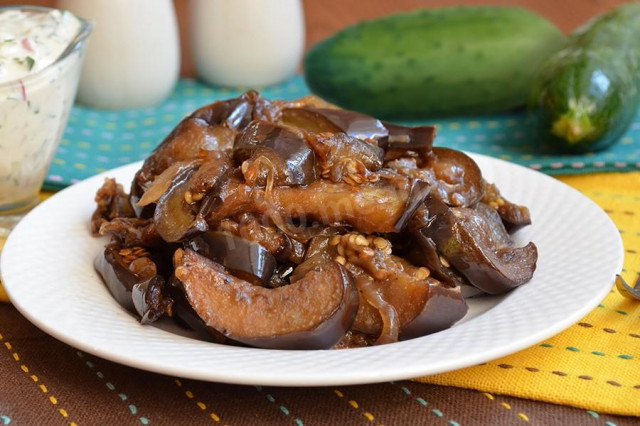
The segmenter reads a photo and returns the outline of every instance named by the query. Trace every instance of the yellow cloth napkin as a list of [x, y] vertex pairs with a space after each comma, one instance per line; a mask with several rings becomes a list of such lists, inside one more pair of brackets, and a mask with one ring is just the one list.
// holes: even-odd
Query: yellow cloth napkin
[[[503, 358], [480, 365], [452, 372], [416, 379], [422, 382], [455, 386], [566, 405], [614, 414], [640, 416], [640, 301], [632, 301], [622, 296], [614, 287], [600, 305], [577, 323], [561, 333], [534, 346]], [[625, 252], [624, 268], [621, 274], [629, 284], [633, 285], [640, 273], [640, 172], [627, 173], [608, 173], [568, 176], [558, 178], [593, 200], [605, 210], [616, 224], [623, 240]]]
[[[424, 382], [475, 389], [482, 391], [562, 404], [614, 414], [640, 416], [640, 303], [626, 299], [613, 288], [611, 292], [600, 305], [580, 321], [563, 332], [539, 344], [509, 356], [478, 366], [443, 374], [415, 379]], [[632, 285], [640, 272], [640, 172], [626, 173], [608, 173], [568, 176], [558, 178], [580, 191], [600, 205], [617, 225], [624, 242], [625, 256], [623, 276]], [[7, 300], [0, 286], [0, 300]]]

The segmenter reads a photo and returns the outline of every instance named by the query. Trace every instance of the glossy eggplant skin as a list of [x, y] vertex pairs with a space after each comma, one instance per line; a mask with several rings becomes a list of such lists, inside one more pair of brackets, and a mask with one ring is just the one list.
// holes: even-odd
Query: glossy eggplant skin
[[[244, 131], [235, 140], [233, 151], [234, 160], [239, 163], [249, 162], [242, 166], [242, 170], [248, 183], [264, 186], [266, 182], [266, 173], [275, 173], [275, 185], [306, 185], [316, 179], [315, 166], [315, 158], [312, 150], [301, 137], [283, 127], [261, 121], [255, 121], [250, 123]], [[249, 172], [253, 173], [250, 177]]]
[[328, 132], [335, 133], [342, 132], [351, 137], [363, 140], [368, 139], [378, 141], [386, 138], [389, 133], [387, 126], [380, 121], [370, 116], [358, 112], [340, 109], [306, 107], [304, 108], [285, 108], [282, 112], [282, 120], [284, 124], [297, 128], [306, 133], [321, 133]]
[[91, 217], [91, 231], [94, 236], [100, 235], [100, 229], [103, 224], [118, 218], [126, 218], [134, 216], [134, 211], [130, 203], [127, 195], [124, 191], [122, 185], [116, 183], [115, 179], [105, 179], [105, 181], [96, 194], [95, 199], [97, 206]]
[[432, 170], [435, 181], [435, 186], [434, 191], [436, 196], [446, 204], [453, 207], [466, 207], [473, 206], [482, 199], [484, 188], [481, 171], [475, 161], [465, 154], [461, 152], [447, 148], [435, 147], [423, 166], [424, 169]]
[[481, 204], [479, 209], [461, 208], [450, 208], [435, 197], [429, 197], [426, 202], [431, 220], [429, 224], [421, 231], [428, 237], [433, 239], [440, 254], [476, 287], [489, 294], [501, 294], [530, 280], [536, 268], [537, 254], [537, 247], [531, 242], [523, 247], [516, 247], [503, 226], [495, 210]]
[[526, 206], [522, 206], [511, 202], [503, 197], [495, 184], [490, 184], [484, 181], [484, 194], [482, 200], [482, 202], [496, 209], [506, 229], [510, 234], [526, 226], [531, 224], [531, 218], [529, 210]]
[[200, 206], [188, 203], [185, 196], [187, 191], [189, 179], [193, 173], [193, 169], [176, 178], [172, 184], [170, 189], [161, 196], [155, 208], [153, 216], [153, 221], [160, 236], [167, 242], [177, 242], [199, 233], [206, 231], [209, 227], [200, 212]]
[[175, 274], [182, 284], [187, 300], [196, 313], [210, 327], [231, 339], [251, 346], [275, 349], [329, 349], [340, 340], [349, 329], [357, 311], [358, 295], [352, 280], [342, 266], [335, 262], [328, 262], [319, 269], [310, 271], [299, 281], [289, 285], [272, 289], [252, 285], [231, 275], [220, 265], [188, 249], [177, 252], [174, 258]]
[[193, 167], [184, 168], [175, 175], [168, 189], [161, 195], [156, 204], [153, 214], [153, 219], [157, 232], [165, 241], [170, 243], [184, 240], [209, 229], [205, 217], [211, 207], [208, 199], [216, 196], [216, 190], [226, 179], [231, 167], [226, 157], [222, 157], [200, 164], [194, 164]]
[[141, 168], [134, 177], [130, 193], [130, 200], [139, 217], [150, 217], [153, 211], [150, 207], [141, 208], [135, 206], [154, 178], [175, 162], [195, 159], [202, 151], [226, 151], [232, 148], [236, 135], [254, 119], [262, 119], [266, 121], [276, 120], [277, 114], [277, 108], [254, 91], [250, 91], [237, 98], [216, 102], [198, 109], [179, 123], [176, 127], [154, 150], [144, 162]]
[[434, 280], [428, 280], [427, 284], [428, 292], [425, 303], [419, 314], [407, 324], [402, 327], [399, 337], [401, 341], [423, 336], [447, 329], [464, 317], [468, 310], [468, 307], [462, 294], [459, 286], [451, 287], [438, 282]]
[[426, 236], [422, 229], [418, 229], [411, 232], [407, 232], [405, 236], [409, 242], [403, 247], [403, 255], [411, 262], [416, 265], [428, 267], [432, 275], [444, 283], [452, 287], [466, 285], [466, 279], [450, 267], [445, 266], [441, 261], [435, 243], [432, 238]]
[[217, 231], [208, 231], [199, 235], [190, 241], [188, 245], [200, 254], [219, 263], [236, 276], [241, 277], [254, 284], [268, 285], [277, 265], [276, 258], [265, 248], [257, 243], [228, 233]]
[[412, 151], [418, 153], [424, 158], [432, 151], [433, 143], [437, 131], [436, 127], [431, 125], [411, 127], [388, 123], [383, 123], [388, 131], [388, 136], [381, 141], [381, 145], [387, 150], [387, 159], [405, 155], [406, 151]]
[[[124, 249], [120, 246], [115, 244], [106, 245], [104, 252], [98, 255], [94, 262], [95, 269], [101, 276], [109, 291], [119, 304], [132, 313], [137, 314], [143, 324], [155, 321], [165, 315], [171, 315], [171, 308], [173, 304], [173, 299], [164, 296], [164, 279], [157, 274], [155, 262], [143, 254], [144, 250], [139, 249]], [[128, 256], [135, 256], [133, 260]]]

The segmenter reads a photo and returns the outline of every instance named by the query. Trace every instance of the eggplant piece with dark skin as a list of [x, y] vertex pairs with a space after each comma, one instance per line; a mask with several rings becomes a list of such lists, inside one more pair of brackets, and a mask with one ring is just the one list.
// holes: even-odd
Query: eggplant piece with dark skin
[[431, 272], [432, 276], [450, 287], [459, 287], [461, 293], [464, 298], [469, 298], [484, 294], [483, 291], [469, 284], [468, 280], [449, 265], [444, 263], [440, 255], [437, 250], [435, 242], [424, 234], [420, 229], [409, 232], [404, 236], [409, 242], [402, 249], [403, 256], [412, 263], [419, 266], [426, 266]]
[[233, 156], [235, 161], [242, 164], [242, 172], [249, 185], [265, 186], [268, 174], [272, 172], [275, 185], [306, 185], [316, 179], [314, 154], [303, 138], [285, 128], [262, 121], [254, 121], [237, 137], [233, 149]]
[[364, 140], [369, 139], [377, 141], [386, 138], [389, 132], [385, 126], [381, 121], [370, 116], [358, 112], [340, 109], [307, 107], [305, 108], [286, 108], [282, 110], [282, 122], [287, 125], [294, 127], [300, 130], [304, 133], [322, 133], [326, 132], [335, 133], [344, 133], [353, 138]]
[[214, 227], [225, 218], [247, 212], [263, 214], [275, 220], [303, 219], [333, 226], [337, 225], [349, 225], [364, 233], [379, 232], [396, 232], [398, 222], [405, 210], [413, 185], [413, 180], [400, 177], [396, 179], [382, 179], [375, 183], [354, 186], [343, 183], [333, 183], [324, 179], [316, 181], [305, 187], [275, 187], [268, 193], [263, 190], [253, 188], [233, 180], [220, 192], [221, 202], [207, 217], [207, 222]]
[[483, 198], [484, 185], [481, 172], [475, 161], [465, 154], [461, 152], [447, 148], [438, 147], [434, 147], [431, 154], [427, 158], [421, 168], [433, 171], [434, 185], [434, 195], [436, 196], [446, 204], [453, 207], [468, 207], [473, 206]]
[[192, 330], [197, 334], [197, 337], [203, 340], [221, 344], [228, 344], [233, 343], [223, 335], [215, 330], [207, 326], [203, 320], [198, 315], [191, 306], [185, 295], [185, 291], [182, 283], [172, 273], [167, 282], [167, 289], [169, 295], [174, 302], [172, 309], [173, 318], [179, 325]]
[[157, 269], [148, 252], [141, 247], [129, 248], [123, 248], [115, 243], [106, 246], [104, 252], [97, 256], [94, 262], [95, 269], [101, 276], [109, 291], [119, 304], [129, 311], [139, 316], [142, 324], [153, 322], [165, 315], [171, 316], [171, 310], [173, 303], [172, 299], [164, 296], [164, 279], [157, 273]]
[[208, 226], [205, 220], [206, 215], [212, 206], [206, 200], [202, 201], [210, 192], [215, 190], [227, 177], [227, 173], [230, 169], [230, 165], [226, 157], [206, 162], [198, 168], [188, 168], [176, 175], [169, 189], [158, 199], [154, 212], [153, 220], [159, 235], [167, 242], [177, 242], [188, 238], [194, 235], [208, 230]]
[[172, 184], [171, 188], [161, 196], [156, 205], [154, 212], [153, 220], [157, 231], [164, 241], [169, 242], [176, 242], [188, 238], [204, 231], [208, 230], [208, 225], [200, 213], [199, 205], [194, 205], [187, 202], [185, 198], [188, 181], [193, 171], [186, 173], [177, 178]]
[[377, 171], [383, 166], [384, 151], [375, 144], [352, 137], [344, 133], [320, 133], [307, 136], [307, 141], [319, 159], [319, 166], [322, 177], [336, 183], [344, 181], [352, 185], [368, 182], [376, 182], [379, 178], [378, 174], [370, 173]]
[[482, 199], [482, 202], [494, 208], [498, 213], [507, 231], [511, 233], [517, 231], [523, 227], [531, 224], [531, 218], [529, 210], [526, 206], [522, 206], [511, 202], [503, 197], [495, 184], [490, 184], [485, 181], [484, 184], [484, 195]]
[[216, 231], [207, 231], [188, 242], [188, 246], [196, 252], [219, 263], [236, 276], [257, 285], [267, 286], [277, 265], [275, 257], [259, 244], [243, 238], [227, 233]]
[[157, 176], [175, 162], [196, 159], [202, 151], [227, 151], [231, 149], [237, 134], [248, 125], [250, 121], [254, 119], [271, 120], [275, 122], [279, 117], [279, 108], [263, 98], [256, 92], [250, 91], [237, 98], [216, 102], [198, 109], [189, 116], [181, 121], [176, 127], [154, 150], [144, 163], [133, 179], [130, 195], [131, 204], [136, 206], [138, 216], [150, 217], [153, 209], [147, 208], [142, 209], [136, 205], [142, 195]]
[[124, 191], [122, 185], [118, 184], [113, 178], [106, 179], [102, 186], [98, 190], [95, 197], [96, 208], [91, 217], [91, 231], [94, 236], [101, 235], [99, 231], [103, 223], [108, 222], [116, 218], [126, 218], [135, 216], [134, 211], [129, 201], [128, 196]]
[[[398, 333], [395, 339], [384, 341], [377, 340], [377, 344], [392, 343], [396, 340], [406, 340], [431, 334], [448, 328], [464, 317], [469, 309], [461, 293], [460, 287], [451, 287], [433, 278], [429, 277], [418, 279], [413, 277], [410, 268], [408, 272], [391, 274], [387, 280], [379, 282], [369, 280], [367, 284], [373, 288], [369, 289], [362, 288], [366, 278], [361, 275], [355, 275], [357, 284], [361, 290], [373, 292], [376, 296], [366, 295], [361, 299], [359, 312], [354, 323], [353, 329], [377, 336], [384, 333], [384, 329], [386, 325], [379, 306], [372, 305], [372, 299], [378, 297], [388, 309], [392, 309], [398, 329]], [[353, 268], [347, 268], [352, 272]]]
[[429, 197], [426, 202], [431, 220], [429, 224], [422, 231], [427, 237], [432, 238], [443, 257], [459, 272], [467, 278], [471, 284], [490, 294], [501, 294], [530, 280], [536, 268], [537, 248], [532, 242], [523, 247], [516, 247], [504, 228], [499, 218], [492, 217], [490, 213], [492, 209], [486, 206], [479, 209], [459, 208], [450, 208], [435, 197]]
[[328, 256], [342, 263], [353, 276], [360, 293], [360, 305], [351, 330], [377, 336], [377, 344], [390, 343], [403, 339], [418, 337], [448, 328], [466, 314], [467, 306], [458, 287], [449, 286], [433, 278], [427, 268], [414, 266], [403, 258], [393, 255], [389, 241], [379, 237], [374, 238], [352, 232], [347, 234], [330, 237], [325, 250]]
[[329, 349], [341, 339], [351, 326], [357, 309], [358, 299], [357, 291], [348, 273], [337, 262], [327, 262], [318, 269], [309, 271], [301, 280], [286, 286], [270, 289], [253, 285], [231, 275], [220, 265], [190, 250], [177, 250], [174, 260], [175, 275], [182, 283], [186, 297], [192, 307], [208, 326], [234, 340], [251, 346], [275, 349]]
[[240, 214], [233, 218], [229, 218], [222, 220], [218, 226], [217, 230], [221, 232], [225, 232], [259, 244], [271, 253], [279, 262], [299, 264], [304, 260], [306, 249], [305, 244], [285, 234], [274, 225], [264, 220], [260, 221], [252, 214], [247, 213]]
[[150, 248], [160, 245], [163, 241], [156, 228], [155, 224], [152, 219], [124, 218], [115, 218], [108, 222], [103, 222], [99, 230], [99, 236], [111, 235], [125, 247], [131, 247], [138, 246]]
[[405, 208], [401, 215], [397, 220], [394, 226], [394, 231], [399, 232], [405, 228], [409, 222], [415, 215], [417, 210], [422, 206], [424, 201], [429, 194], [432, 188], [431, 184], [417, 179], [414, 179], [411, 184], [411, 189], [406, 201]]
[[436, 127], [431, 125], [411, 127], [388, 123], [384, 123], [389, 135], [381, 140], [381, 146], [385, 147], [386, 153], [385, 159], [388, 160], [398, 158], [404, 156], [409, 151], [417, 153], [420, 157], [424, 158], [432, 152], [433, 142], [436, 135]]

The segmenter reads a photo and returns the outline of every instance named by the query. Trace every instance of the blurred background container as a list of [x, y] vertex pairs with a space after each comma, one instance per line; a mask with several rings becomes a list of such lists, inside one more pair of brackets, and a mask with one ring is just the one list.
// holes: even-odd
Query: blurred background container
[[[364, 19], [376, 18], [395, 12], [407, 11], [422, 7], [430, 7], [454, 5], [499, 5], [522, 6], [540, 14], [555, 23], [564, 33], [568, 33], [590, 18], [596, 15], [628, 1], [622, 0], [374, 0], [301, 0], [305, 17], [305, 44], [306, 48], [325, 38], [348, 25]], [[195, 0], [174, 0], [181, 38], [181, 76], [195, 76], [195, 68], [189, 34], [192, 22], [190, 12]], [[56, 0], [25, 0], [21, 3], [47, 6], [52, 7]], [[16, 0], [0, 0], [0, 5], [16, 4]], [[80, 0], [88, 3], [94, 1]]]
[[300, 0], [191, 0], [191, 9], [189, 31], [190, 45], [197, 75], [207, 83], [224, 86], [262, 86], [278, 83], [291, 76], [295, 71], [302, 58], [304, 45], [304, 17]]
[[54, 6], [62, 9], [66, 9], [79, 16], [95, 23], [95, 29], [90, 41], [83, 68], [77, 98], [79, 102], [91, 107], [113, 109], [146, 107], [155, 105], [167, 97], [177, 81], [180, 67], [180, 57], [178, 28], [172, 0], [59, 0]]

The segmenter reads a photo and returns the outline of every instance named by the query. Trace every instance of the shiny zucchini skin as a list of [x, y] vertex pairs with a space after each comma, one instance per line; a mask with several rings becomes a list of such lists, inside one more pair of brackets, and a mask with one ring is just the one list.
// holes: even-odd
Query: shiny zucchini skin
[[640, 100], [640, 3], [629, 3], [595, 18], [580, 28], [569, 37], [566, 47], [551, 57], [542, 69], [534, 85], [530, 106], [536, 119], [541, 144], [558, 152], [581, 153], [602, 150], [617, 142], [633, 122]]

